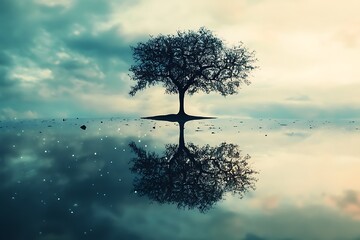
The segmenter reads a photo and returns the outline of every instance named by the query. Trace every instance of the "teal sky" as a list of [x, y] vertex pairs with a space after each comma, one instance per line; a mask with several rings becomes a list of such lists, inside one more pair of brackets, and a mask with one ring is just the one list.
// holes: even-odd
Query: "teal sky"
[[230, 45], [241, 41], [252, 50], [256, 51], [259, 67], [250, 78], [252, 85], [242, 87], [237, 95], [223, 97], [217, 94], [198, 94], [186, 97], [186, 108], [188, 113], [210, 115], [223, 117], [294, 118], [316, 119], [323, 118], [360, 118], [360, 70], [357, 66], [360, 61], [360, 36], [358, 11], [360, 2], [356, 0], [333, 1], [319, 0], [242, 0], [204, 1], [176, 0], [172, 1], [158, 0], [123, 1], [109, 0], [100, 1], [90, 0], [1, 0], [0, 5], [0, 109], [0, 120], [28, 118], [87, 117], [133, 117], [177, 112], [178, 104], [177, 95], [165, 95], [161, 87], [149, 88], [131, 98], [128, 93], [133, 82], [128, 78], [128, 70], [132, 62], [130, 46], [147, 39], [151, 35], [174, 33], [178, 30], [195, 30], [204, 25]]

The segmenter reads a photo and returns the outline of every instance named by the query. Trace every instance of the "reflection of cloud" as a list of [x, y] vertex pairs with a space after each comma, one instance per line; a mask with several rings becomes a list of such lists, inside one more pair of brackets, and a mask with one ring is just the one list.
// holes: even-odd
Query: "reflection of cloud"
[[[265, 104], [261, 103], [253, 103], [253, 105], [241, 106], [241, 108], [237, 107], [229, 107], [225, 109], [220, 106], [222, 105], [213, 106], [211, 111], [214, 115], [223, 113], [228, 115], [241, 114], [255, 118], [269, 118], [292, 119], [343, 119], [360, 118], [360, 108], [357, 106], [348, 105], [336, 106], [321, 105], [319, 106], [309, 104], [303, 105], [292, 104], [276, 103], [271, 103]], [[229, 106], [236, 103], [230, 103]]]
[[310, 97], [306, 95], [297, 95], [299, 96], [290, 97], [286, 98], [286, 100], [291, 101], [310, 101]]
[[248, 233], [243, 240], [267, 240], [264, 238], [260, 237], [257, 235], [252, 233]]
[[[43, 134], [36, 130], [22, 130], [5, 133], [0, 135], [0, 154], [2, 166], [0, 170], [0, 205], [2, 206], [0, 224], [2, 228], [2, 238], [7, 239], [79, 239], [88, 234], [88, 239], [137, 239], [136, 234], [131, 233], [122, 226], [114, 226], [115, 222], [105, 216], [98, 216], [99, 209], [117, 206], [119, 212], [129, 198], [131, 177], [127, 170], [127, 160], [130, 153], [121, 149], [121, 138], [98, 136], [91, 136], [87, 137], [81, 129], [64, 135], [56, 134], [50, 130], [42, 129]], [[44, 123], [45, 129], [50, 123]], [[136, 198], [131, 202], [136, 203]]]
[[269, 197], [257, 198], [252, 198], [250, 204], [255, 208], [257, 208], [263, 211], [270, 213], [275, 209], [279, 207], [280, 201], [280, 200], [279, 196], [267, 196]]
[[294, 137], [305, 138], [310, 136], [310, 134], [305, 132], [288, 132], [284, 134], [290, 137]]
[[38, 116], [39, 115], [35, 112], [29, 110], [27, 111], [16, 111], [11, 108], [4, 108], [0, 110], [0, 120], [13, 120], [17, 118], [19, 116], [23, 116], [21, 117], [31, 119], [33, 118], [37, 118]]
[[360, 192], [352, 190], [349, 190], [344, 192], [342, 196], [326, 196], [325, 201], [328, 205], [333, 207], [339, 210], [345, 214], [349, 215], [355, 219], [360, 220]]
[[[257, 133], [259, 121], [251, 119], [240, 124], [237, 119], [229, 121], [227, 127], [223, 125], [224, 121], [212, 120], [187, 125], [186, 131], [188, 138], [201, 144], [217, 145], [224, 139], [239, 143], [242, 149], [255, 155], [257, 169], [261, 169], [260, 180], [257, 185], [257, 190], [251, 197], [231, 202], [231, 195], [215, 209], [210, 210], [207, 214], [197, 214], [193, 211], [178, 211], [175, 207], [155, 204], [149, 205], [147, 199], [143, 200], [130, 191], [133, 180], [127, 171], [129, 158], [134, 157], [127, 146], [128, 141], [136, 141], [139, 146], [146, 147], [150, 151], [162, 152], [162, 145], [170, 139], [174, 142], [178, 139], [174, 124], [169, 124], [140, 121], [118, 121], [109, 126], [111, 121], [101, 124], [99, 119], [89, 121], [82, 119], [76, 122], [68, 118], [63, 124], [68, 127], [61, 128], [58, 120], [56, 125], [50, 120], [41, 125], [35, 122], [39, 129], [32, 129], [25, 124], [15, 130], [9, 123], [1, 122], [0, 147], [0, 198], [2, 239], [86, 239], [132, 240], [137, 239], [162, 240], [173, 239], [177, 240], [188, 239], [264, 240], [307, 239], [329, 240], [356, 239], [360, 236], [359, 221], [337, 210], [358, 203], [359, 193], [355, 191], [338, 195], [332, 194], [332, 205], [325, 205], [321, 196], [322, 192], [334, 193], [351, 185], [357, 190], [357, 175], [359, 150], [358, 146], [359, 134], [351, 132], [343, 135], [339, 128], [313, 134], [304, 141], [296, 138], [290, 140], [282, 132], [293, 126], [297, 132], [303, 125], [292, 126], [291, 121], [279, 133], [273, 132], [267, 137]], [[38, 174], [27, 177], [28, 181], [23, 181], [24, 174], [32, 170], [35, 165]], [[257, 198], [263, 199], [258, 209], [251, 207], [251, 201]], [[11, 159], [18, 160], [25, 152], [29, 158], [14, 165]], [[89, 128], [85, 131], [79, 129], [79, 122], [85, 123]], [[347, 154], [354, 158], [334, 160]], [[300, 207], [295, 204], [297, 199], [303, 199], [303, 203]], [[205, 131], [194, 133], [198, 126]], [[240, 134], [233, 133], [238, 129], [242, 130]], [[272, 121], [271, 126], [279, 125]], [[290, 154], [282, 155], [286, 151]], [[266, 124], [264, 119], [261, 123]]]

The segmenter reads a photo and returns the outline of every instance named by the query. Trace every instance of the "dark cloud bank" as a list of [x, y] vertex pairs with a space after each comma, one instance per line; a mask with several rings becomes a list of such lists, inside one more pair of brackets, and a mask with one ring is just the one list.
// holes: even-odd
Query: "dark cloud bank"
[[[126, 73], [131, 62], [130, 42], [125, 40], [121, 32], [121, 26], [100, 30], [96, 27], [101, 23], [108, 21], [113, 7], [111, 1], [71, 1], [71, 5], [55, 5], [51, 6], [43, 4], [38, 1], [17, 1], [5, 0], [0, 2], [0, 26], [2, 30], [0, 34], [0, 109], [9, 109], [0, 113], [0, 118], [8, 118], [12, 117], [8, 112], [13, 112], [20, 117], [26, 117], [25, 111], [33, 111], [37, 117], [51, 117], [63, 114], [72, 116], [81, 115], [94, 115], [91, 111], [83, 109], [82, 105], [78, 102], [78, 95], [85, 93], [125, 94], [128, 90], [124, 85], [128, 79], [119, 78], [119, 73]], [[30, 76], [36, 78], [29, 81], [23, 79]], [[124, 1], [120, 6], [124, 6], [128, 3]], [[46, 72], [52, 74], [42, 75]]]

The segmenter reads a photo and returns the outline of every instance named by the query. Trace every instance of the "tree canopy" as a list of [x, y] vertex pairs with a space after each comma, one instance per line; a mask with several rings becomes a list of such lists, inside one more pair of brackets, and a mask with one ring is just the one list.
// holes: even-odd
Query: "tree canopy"
[[134, 95], [139, 91], [153, 85], [160, 84], [165, 88], [165, 92], [171, 94], [179, 94], [181, 102], [185, 93], [192, 94], [201, 91], [206, 93], [217, 92], [224, 96], [237, 93], [238, 89], [241, 84], [251, 84], [248, 78], [250, 72], [256, 68], [254, 52], [249, 50], [241, 43], [238, 45], [230, 47], [225, 46], [224, 42], [209, 30], [203, 27], [196, 31], [179, 31], [173, 35], [159, 35], [151, 38], [145, 42], [139, 42], [136, 46], [132, 47], [134, 63], [130, 68], [131, 73], [130, 76], [136, 83], [131, 89], [130, 94]]

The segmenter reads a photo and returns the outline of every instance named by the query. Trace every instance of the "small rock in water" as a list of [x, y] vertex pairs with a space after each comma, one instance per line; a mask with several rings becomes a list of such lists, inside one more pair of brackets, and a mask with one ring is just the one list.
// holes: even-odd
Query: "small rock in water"
[[86, 130], [87, 127], [84, 125], [80, 126], [81, 129]]

